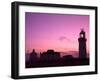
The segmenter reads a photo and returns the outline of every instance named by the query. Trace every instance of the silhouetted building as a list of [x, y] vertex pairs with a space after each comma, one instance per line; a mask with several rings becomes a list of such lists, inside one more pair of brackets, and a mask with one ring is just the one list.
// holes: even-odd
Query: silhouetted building
[[37, 54], [34, 49], [33, 50], [30, 54], [30, 63], [32, 64], [36, 62], [37, 62], [38, 59]]
[[60, 59], [60, 53], [58, 52], [54, 52], [54, 50], [47, 50], [47, 52], [43, 52], [40, 56], [41, 59], [47, 61], [51, 61], [55, 60]]
[[86, 52], [86, 40], [88, 39], [86, 39], [84, 30], [82, 29], [80, 33], [80, 37], [78, 38], [79, 44], [79, 58], [84, 58], [82, 59], [86, 58], [87, 53]]
[[62, 57], [62, 59], [67, 60], [74, 59], [72, 55], [66, 55]]

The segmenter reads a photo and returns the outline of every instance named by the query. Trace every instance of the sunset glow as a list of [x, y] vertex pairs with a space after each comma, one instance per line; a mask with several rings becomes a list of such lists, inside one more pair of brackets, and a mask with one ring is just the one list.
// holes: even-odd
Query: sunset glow
[[70, 14], [58, 14], [42, 13], [36, 13], [26, 12], [25, 15], [25, 52], [28, 53], [26, 52], [31, 52], [33, 48], [38, 53], [46, 51], [49, 49], [53, 49], [55, 51], [60, 52], [64, 52], [68, 53], [69, 52], [73, 54], [74, 54], [73, 52], [77, 51], [78, 53], [78, 47], [79, 43], [78, 42], [79, 34], [81, 30], [81, 28], [84, 28], [85, 33], [86, 31], [86, 35], [87, 43], [86, 41], [87, 46], [87, 50], [89, 54], [89, 15], [82, 15], [76, 14], [78, 15]]

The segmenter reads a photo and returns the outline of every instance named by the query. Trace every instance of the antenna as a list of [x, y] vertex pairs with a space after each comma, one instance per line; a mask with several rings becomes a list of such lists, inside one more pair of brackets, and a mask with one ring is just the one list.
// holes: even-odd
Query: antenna
[[84, 28], [81, 28], [81, 31], [84, 31]]

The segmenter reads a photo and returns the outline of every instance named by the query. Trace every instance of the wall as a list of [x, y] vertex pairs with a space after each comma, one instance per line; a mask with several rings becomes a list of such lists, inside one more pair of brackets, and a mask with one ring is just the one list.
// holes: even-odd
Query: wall
[[[0, 3], [0, 81], [12, 81], [14, 80], [10, 78], [11, 60], [11, 2], [15, 0], [1, 0]], [[78, 80], [83, 81], [99, 81], [100, 79], [100, 74], [96, 75], [88, 75], [76, 76], [58, 77], [48, 78], [32, 79], [26, 79], [26, 81], [30, 81], [34, 80], [41, 81], [48, 81], [46, 80], [50, 81], [52, 80], [56, 81], [54, 80], [65, 81], [80, 81]], [[71, 4], [86, 5], [95, 5], [99, 7], [98, 11], [99, 9], [100, 10], [100, 4], [100, 0], [21, 0], [22, 1], [28, 1], [33, 2], [31, 1], [38, 2], [43, 2], [48, 3], [46, 2], [53, 3], [67, 4]], [[98, 17], [98, 22], [100, 21], [100, 15], [99, 15]], [[98, 60], [99, 62], [100, 60], [100, 55], [98, 55]], [[99, 22], [98, 25], [99, 23], [98, 27], [98, 31], [99, 29], [100, 30], [99, 26], [100, 26]], [[100, 47], [100, 42], [98, 44], [99, 46], [97, 47]], [[98, 41], [100, 41], [100, 37], [99, 37]], [[100, 67], [100, 62], [99, 64], [99, 69]], [[100, 31], [99, 32], [99, 36], [100, 35]], [[99, 52], [98, 54], [100, 53], [100, 50]], [[21, 1], [19, 0], [17, 0], [19, 1]], [[99, 12], [99, 13], [100, 14], [100, 11]]]

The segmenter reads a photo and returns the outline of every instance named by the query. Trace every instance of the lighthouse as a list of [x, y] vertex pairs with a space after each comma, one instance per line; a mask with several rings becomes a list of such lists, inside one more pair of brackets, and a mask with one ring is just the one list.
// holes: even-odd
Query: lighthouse
[[82, 28], [81, 31], [79, 34], [78, 43], [79, 41], [79, 58], [81, 59], [85, 59], [87, 54], [86, 51], [86, 42], [87, 40], [85, 34], [85, 32]]

